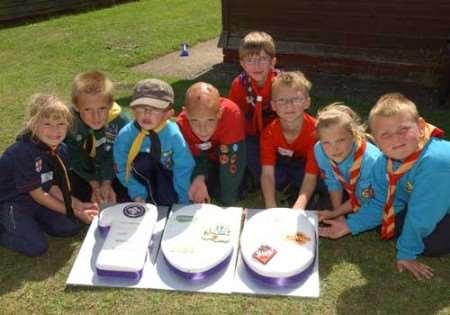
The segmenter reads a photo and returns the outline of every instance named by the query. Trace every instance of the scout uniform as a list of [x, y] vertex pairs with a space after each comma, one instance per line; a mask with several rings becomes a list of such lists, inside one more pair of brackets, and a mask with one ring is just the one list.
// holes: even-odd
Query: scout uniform
[[276, 113], [273, 111], [270, 103], [271, 99], [271, 91], [273, 78], [278, 74], [278, 70], [273, 69], [268, 75], [263, 87], [257, 87], [255, 82], [250, 78], [246, 72], [243, 72], [235, 78], [232, 82], [229, 94], [229, 98], [237, 104], [244, 115], [246, 131], [247, 161], [247, 166], [251, 174], [259, 181], [261, 171], [260, 154], [260, 147], [259, 136], [263, 129], [277, 117]]
[[[360, 145], [354, 144], [351, 153], [344, 160], [339, 163], [335, 163], [328, 158], [319, 141], [314, 145], [314, 152], [315, 158], [320, 169], [320, 174], [329, 192], [345, 190], [350, 198], [353, 211], [356, 211], [373, 197], [373, 191], [370, 183], [371, 171], [376, 160], [381, 154], [380, 149], [365, 140]], [[361, 161], [356, 168], [357, 161]]]
[[148, 131], [142, 129], [134, 120], [122, 128], [117, 137], [113, 148], [114, 158], [117, 169], [117, 176], [123, 186], [127, 188], [129, 197], [134, 200], [137, 196], [157, 205], [170, 205], [174, 203], [180, 203], [185, 204], [189, 203], [188, 192], [192, 173], [195, 163], [188, 146], [175, 122], [168, 120], [156, 130]]
[[[373, 167], [372, 176], [372, 182], [374, 193], [374, 198], [356, 213], [349, 215], [347, 223], [351, 231], [354, 235], [382, 224], [381, 234], [382, 238], [387, 239], [397, 236], [397, 260], [414, 260], [419, 255], [442, 255], [450, 253], [450, 196], [448, 189], [450, 182], [450, 142], [432, 136], [421, 150], [416, 151], [404, 161], [393, 161], [384, 156], [380, 156]], [[395, 186], [393, 193], [390, 186]]]
[[275, 183], [276, 189], [281, 190], [289, 184], [297, 189], [297, 194], [303, 179], [305, 172], [318, 175], [319, 171], [313, 155], [313, 146], [316, 141], [315, 132], [315, 119], [311, 116], [305, 113], [301, 132], [293, 143], [287, 143], [282, 131], [281, 123], [279, 119], [274, 120], [270, 125], [265, 128], [261, 136], [261, 165], [271, 165], [275, 166]]
[[209, 192], [225, 206], [230, 206], [237, 200], [240, 186], [244, 173], [246, 162], [245, 137], [245, 130], [243, 117], [241, 111], [235, 103], [225, 98], [220, 98], [220, 106], [222, 109], [222, 115], [212, 136], [207, 142], [202, 142], [193, 132], [184, 111], [178, 117], [177, 121], [195, 159], [196, 166], [193, 172], [192, 179], [199, 175], [205, 176]]
[[8, 148], [0, 158], [0, 243], [10, 249], [31, 256], [41, 255], [47, 250], [48, 244], [45, 233], [55, 236], [71, 236], [77, 234], [80, 228], [78, 224], [67, 216], [44, 207], [39, 204], [31, 197], [30, 192], [40, 187], [47, 193], [53, 185], [60, 187], [63, 194], [67, 213], [73, 217], [73, 211], [71, 207], [70, 190], [70, 185], [66, 167], [68, 158], [66, 145], [62, 144], [55, 150], [51, 150], [45, 143], [33, 140], [28, 134], [18, 137], [15, 143]]
[[[116, 102], [110, 111], [106, 125], [102, 128], [98, 130], [92, 130], [82, 121], [79, 114], [73, 110], [74, 122], [74, 126], [66, 141], [71, 159], [71, 177], [74, 190], [73, 195], [84, 201], [89, 201], [91, 196], [91, 189], [87, 182], [92, 181], [97, 181], [101, 182], [105, 180], [113, 181], [115, 177], [113, 166], [113, 158], [112, 149], [114, 141], [119, 131], [130, 120], [121, 112], [121, 108]], [[113, 182], [113, 186], [116, 193], [120, 192], [121, 189], [120, 184]]]

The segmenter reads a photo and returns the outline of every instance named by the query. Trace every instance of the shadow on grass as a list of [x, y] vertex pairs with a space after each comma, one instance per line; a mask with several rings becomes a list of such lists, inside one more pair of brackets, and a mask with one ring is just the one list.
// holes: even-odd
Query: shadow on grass
[[14, 252], [2, 247], [0, 247], [0, 279], [0, 296], [7, 293], [18, 290], [31, 281], [36, 282], [44, 281], [49, 278], [54, 278], [61, 270], [69, 265], [68, 261], [74, 256], [74, 254], [85, 235], [84, 227], [78, 236], [64, 238], [62, 237], [48, 237], [49, 243], [48, 251], [44, 255], [37, 257], [28, 257]]

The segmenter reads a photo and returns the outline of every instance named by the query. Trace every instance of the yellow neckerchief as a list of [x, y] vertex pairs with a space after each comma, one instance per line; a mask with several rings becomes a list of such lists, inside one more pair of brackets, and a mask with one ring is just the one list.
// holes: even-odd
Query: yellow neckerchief
[[[108, 124], [119, 116], [122, 110], [122, 109], [118, 104], [114, 102], [108, 114], [107, 120], [106, 124]], [[96, 142], [95, 131], [91, 129], [90, 131], [90, 135], [92, 144], [90, 150], [88, 153], [91, 158], [95, 158], [96, 154]], [[86, 144], [85, 142], [84, 148], [86, 149]]]
[[[138, 134], [134, 140], [129, 151], [127, 161], [125, 179], [128, 183], [128, 179], [131, 172], [131, 167], [134, 160], [138, 154], [140, 150], [143, 141], [145, 137], [149, 134], [149, 130], [142, 129], [135, 121], [135, 127], [140, 128], [140, 130]], [[167, 125], [167, 121], [163, 121], [158, 127], [153, 129], [154, 132], [158, 133]]]

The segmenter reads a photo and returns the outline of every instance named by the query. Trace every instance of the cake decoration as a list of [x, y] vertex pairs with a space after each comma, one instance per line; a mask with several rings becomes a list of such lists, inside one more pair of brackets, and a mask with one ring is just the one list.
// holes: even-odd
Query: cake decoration
[[266, 264], [276, 255], [277, 251], [277, 250], [268, 245], [262, 245], [253, 253], [252, 257], [259, 261], [260, 262], [265, 265]]
[[286, 238], [289, 240], [295, 241], [299, 244], [304, 244], [311, 240], [312, 239], [305, 234], [301, 232], [297, 232], [296, 234], [287, 235]]

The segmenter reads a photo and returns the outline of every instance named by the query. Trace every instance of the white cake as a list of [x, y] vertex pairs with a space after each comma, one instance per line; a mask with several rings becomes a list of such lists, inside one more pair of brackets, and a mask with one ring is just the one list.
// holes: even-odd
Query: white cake
[[211, 270], [226, 260], [231, 254], [233, 250], [232, 237], [233, 236], [232, 221], [233, 216], [225, 210], [217, 206], [209, 204], [194, 204], [179, 209], [171, 213], [165, 229], [161, 244], [161, 249], [164, 256], [171, 266], [184, 273], [191, 274], [206, 272]]
[[[256, 273], [262, 276], [270, 278], [286, 278], [293, 277], [300, 274], [312, 264], [314, 260], [316, 249], [315, 232], [314, 228], [305, 215], [304, 211], [284, 208], [273, 208], [259, 212], [252, 217], [245, 223], [240, 240], [241, 251], [243, 259], [249, 268]], [[268, 248], [275, 249], [276, 253], [264, 263], [254, 257], [258, 250], [262, 246], [268, 246]], [[301, 237], [296, 240], [296, 235]], [[306, 236], [305, 240], [302, 236]]]
[[139, 277], [144, 266], [152, 234], [157, 218], [157, 208], [151, 204], [129, 203], [123, 203], [107, 208], [100, 212], [98, 223], [98, 227], [103, 230], [109, 229], [102, 247], [96, 261], [96, 266], [97, 270], [100, 275], [108, 275], [128, 277]]

